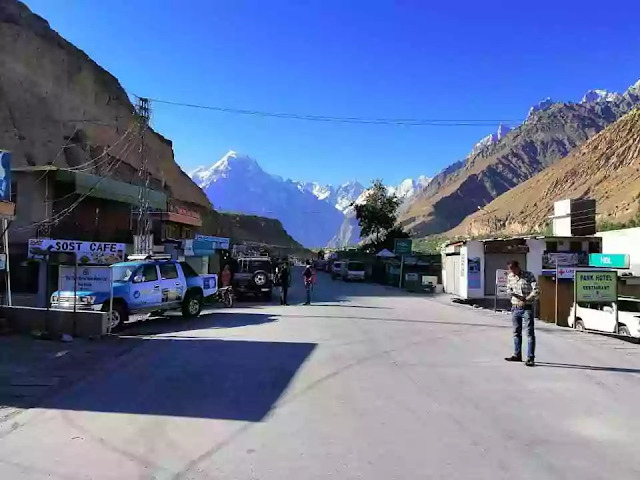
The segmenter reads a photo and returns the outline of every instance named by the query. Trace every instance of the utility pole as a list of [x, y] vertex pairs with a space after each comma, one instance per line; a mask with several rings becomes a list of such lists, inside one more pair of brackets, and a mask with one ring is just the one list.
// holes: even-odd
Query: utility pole
[[139, 191], [137, 231], [138, 241], [136, 253], [143, 254], [152, 253], [153, 245], [150, 245], [151, 222], [149, 213], [149, 187], [150, 175], [147, 161], [145, 145], [145, 133], [148, 127], [150, 116], [150, 104], [148, 99], [139, 97], [136, 107], [138, 136], [140, 143], [140, 153], [141, 167], [139, 173], [139, 181], [140, 187]]

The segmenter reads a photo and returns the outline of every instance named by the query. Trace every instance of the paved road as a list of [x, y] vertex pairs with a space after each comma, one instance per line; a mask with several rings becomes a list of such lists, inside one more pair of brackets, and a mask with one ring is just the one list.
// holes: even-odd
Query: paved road
[[508, 316], [402, 294], [379, 286], [346, 284], [321, 277], [314, 306], [250, 306], [218, 311], [190, 323], [177, 318], [143, 323], [127, 330], [127, 341], [136, 342], [136, 347], [87, 381], [0, 426], [0, 479], [326, 479], [608, 479], [640, 479], [640, 347], [615, 339], [544, 326], [539, 327], [539, 366], [532, 369], [502, 361], [511, 349]]

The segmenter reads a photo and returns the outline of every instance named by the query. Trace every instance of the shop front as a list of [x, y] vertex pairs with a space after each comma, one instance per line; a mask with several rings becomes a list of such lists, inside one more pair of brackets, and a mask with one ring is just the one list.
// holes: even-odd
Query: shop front
[[195, 271], [201, 274], [219, 273], [224, 261], [229, 255], [230, 239], [225, 237], [217, 237], [197, 234], [194, 239], [183, 239], [182, 245], [185, 261], [190, 264]]

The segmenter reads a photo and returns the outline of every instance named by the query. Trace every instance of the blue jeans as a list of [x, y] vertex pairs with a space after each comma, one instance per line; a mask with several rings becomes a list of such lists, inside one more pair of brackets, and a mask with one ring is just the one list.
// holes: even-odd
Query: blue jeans
[[306, 303], [309, 304], [311, 303], [311, 291], [312, 285], [310, 284], [305, 284], [306, 294]]
[[533, 359], [535, 356], [535, 347], [536, 345], [533, 312], [531, 307], [524, 308], [513, 306], [512, 311], [513, 337], [514, 343], [514, 353], [517, 357], [522, 355], [522, 335], [523, 323], [526, 332], [528, 343], [528, 354], [527, 358]]

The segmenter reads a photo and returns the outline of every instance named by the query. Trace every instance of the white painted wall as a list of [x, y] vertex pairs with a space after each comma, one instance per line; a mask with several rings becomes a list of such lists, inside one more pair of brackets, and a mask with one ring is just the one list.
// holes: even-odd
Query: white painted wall
[[630, 255], [630, 268], [629, 272], [636, 276], [640, 276], [640, 228], [630, 228], [596, 233], [596, 236], [602, 237], [602, 249], [604, 254], [626, 254]]
[[[543, 254], [546, 249], [546, 241], [543, 239], [527, 239], [526, 243], [529, 249], [527, 256], [526, 269], [536, 276], [540, 276], [542, 273], [542, 258]], [[567, 250], [569, 246], [567, 242]]]

